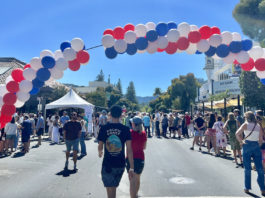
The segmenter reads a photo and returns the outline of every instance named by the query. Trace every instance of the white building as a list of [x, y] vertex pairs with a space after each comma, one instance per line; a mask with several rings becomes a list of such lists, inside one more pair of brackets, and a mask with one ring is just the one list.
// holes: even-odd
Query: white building
[[88, 86], [80, 87], [75, 87], [76, 91], [81, 94], [84, 94], [94, 92], [98, 89], [96, 88], [105, 88], [109, 86], [113, 86], [113, 85], [108, 83], [104, 81], [90, 81]]
[[235, 96], [239, 94], [240, 94], [239, 79], [240, 74], [241, 70], [240, 66], [233, 66], [233, 64], [227, 64], [225, 63], [221, 60], [216, 60], [210, 57], [205, 56], [205, 65], [204, 70], [206, 71], [207, 77], [207, 83], [203, 84], [199, 90], [199, 100], [202, 101], [206, 101], [209, 97], [211, 95], [215, 95], [224, 92], [228, 90], [230, 94], [230, 95]]

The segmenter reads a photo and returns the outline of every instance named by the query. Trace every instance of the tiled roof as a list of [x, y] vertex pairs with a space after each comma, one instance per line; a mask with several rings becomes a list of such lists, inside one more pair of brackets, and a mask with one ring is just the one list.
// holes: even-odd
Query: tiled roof
[[9, 57], [3, 57], [5, 58], [0, 58], [0, 84], [5, 84], [5, 81], [7, 77], [11, 75], [12, 70], [19, 68], [23, 69], [23, 67], [27, 64], [15, 58]]

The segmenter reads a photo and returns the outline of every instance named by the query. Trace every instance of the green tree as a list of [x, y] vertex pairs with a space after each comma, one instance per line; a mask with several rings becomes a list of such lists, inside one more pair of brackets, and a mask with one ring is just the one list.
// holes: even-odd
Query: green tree
[[133, 103], [137, 104], [138, 103], [136, 98], [136, 94], [134, 84], [132, 81], [129, 83], [128, 89], [127, 87], [127, 92], [125, 96], [127, 99]]
[[95, 92], [90, 93], [86, 94], [86, 100], [96, 106], [102, 107], [106, 107], [106, 95], [104, 90], [102, 89], [97, 89], [97, 91]]
[[96, 77], [96, 81], [104, 81], [105, 77], [104, 78], [104, 74], [101, 68], [100, 72]]
[[161, 89], [157, 87], [158, 88], [155, 88], [153, 95], [154, 96], [158, 96], [162, 94], [162, 93]]
[[123, 93], [122, 92], [122, 87], [120, 78], [119, 77], [118, 82], [116, 86], [122, 96]]

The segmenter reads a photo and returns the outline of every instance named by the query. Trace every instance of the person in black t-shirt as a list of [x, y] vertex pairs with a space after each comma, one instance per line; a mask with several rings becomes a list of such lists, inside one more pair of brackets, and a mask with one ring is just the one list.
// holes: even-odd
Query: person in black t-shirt
[[[98, 153], [99, 157], [103, 157], [103, 144], [104, 146], [104, 155], [101, 174], [103, 183], [106, 188], [107, 192], [108, 198], [116, 198], [116, 188], [118, 187], [124, 171], [125, 169], [125, 143], [126, 147], [129, 161], [131, 167], [128, 173], [131, 183], [134, 176], [134, 168], [133, 155], [131, 145], [131, 136], [129, 128], [125, 126], [120, 123], [120, 119], [122, 112], [122, 108], [116, 105], [111, 108], [111, 123], [108, 123], [100, 128], [98, 139], [99, 143], [98, 148]], [[131, 189], [131, 197], [136, 197], [135, 189]]]
[[76, 165], [77, 161], [77, 154], [79, 145], [79, 141], [81, 134], [81, 130], [82, 128], [80, 122], [77, 121], [77, 113], [75, 112], [72, 113], [71, 121], [68, 122], [64, 124], [63, 130], [64, 132], [64, 139], [66, 144], [67, 152], [66, 150], [66, 155], [65, 170], [68, 170], [68, 161], [70, 154], [71, 149], [73, 146], [73, 155], [74, 167], [74, 171], [78, 170], [77, 169]]
[[194, 122], [195, 122], [195, 134], [192, 146], [192, 147], [189, 149], [194, 150], [194, 147], [195, 143], [199, 141], [199, 151], [201, 151], [201, 147], [203, 134], [203, 130], [205, 126], [205, 122], [203, 118], [201, 117], [201, 113], [199, 113], [197, 118], [196, 118]]

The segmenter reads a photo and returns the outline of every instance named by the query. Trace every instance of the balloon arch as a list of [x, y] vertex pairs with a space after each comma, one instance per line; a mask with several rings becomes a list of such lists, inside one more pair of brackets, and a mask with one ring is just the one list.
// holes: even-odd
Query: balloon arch
[[[106, 29], [103, 34], [102, 43], [105, 49], [105, 55], [110, 59], [115, 58], [118, 54], [122, 54], [126, 53], [130, 55], [147, 52], [151, 54], [158, 52], [159, 53], [165, 52], [168, 54], [173, 54], [177, 52], [185, 52], [189, 54], [204, 54], [215, 59], [222, 59], [225, 63], [230, 64], [235, 63], [240, 64], [242, 69], [246, 71], [254, 71], [264, 84], [265, 82], [265, 54], [264, 49], [259, 46], [253, 46], [253, 42], [248, 39], [242, 40], [240, 34], [236, 32], [231, 33], [227, 31], [221, 32], [218, 27], [210, 27], [206, 25], [199, 28], [195, 25], [190, 25], [185, 22], [178, 24], [174, 22], [156, 24], [152, 22], [147, 22], [149, 23], [136, 25], [128, 24], [123, 27], [117, 27], [114, 29]], [[38, 93], [40, 88], [44, 86], [45, 82], [62, 78], [65, 70], [68, 68], [73, 71], [78, 71], [81, 65], [86, 65], [89, 61], [90, 56], [85, 48], [84, 42], [79, 38], [75, 38], [70, 42], [61, 42], [60, 49], [53, 52], [49, 50], [43, 50], [38, 57], [32, 58], [29, 64], [25, 65], [24, 69], [14, 69], [11, 75], [6, 80], [6, 84], [0, 87], [0, 102], [1, 114], [0, 119], [1, 129], [6, 123], [10, 121], [17, 108], [21, 108], [28, 99], [29, 101], [30, 96]]]

